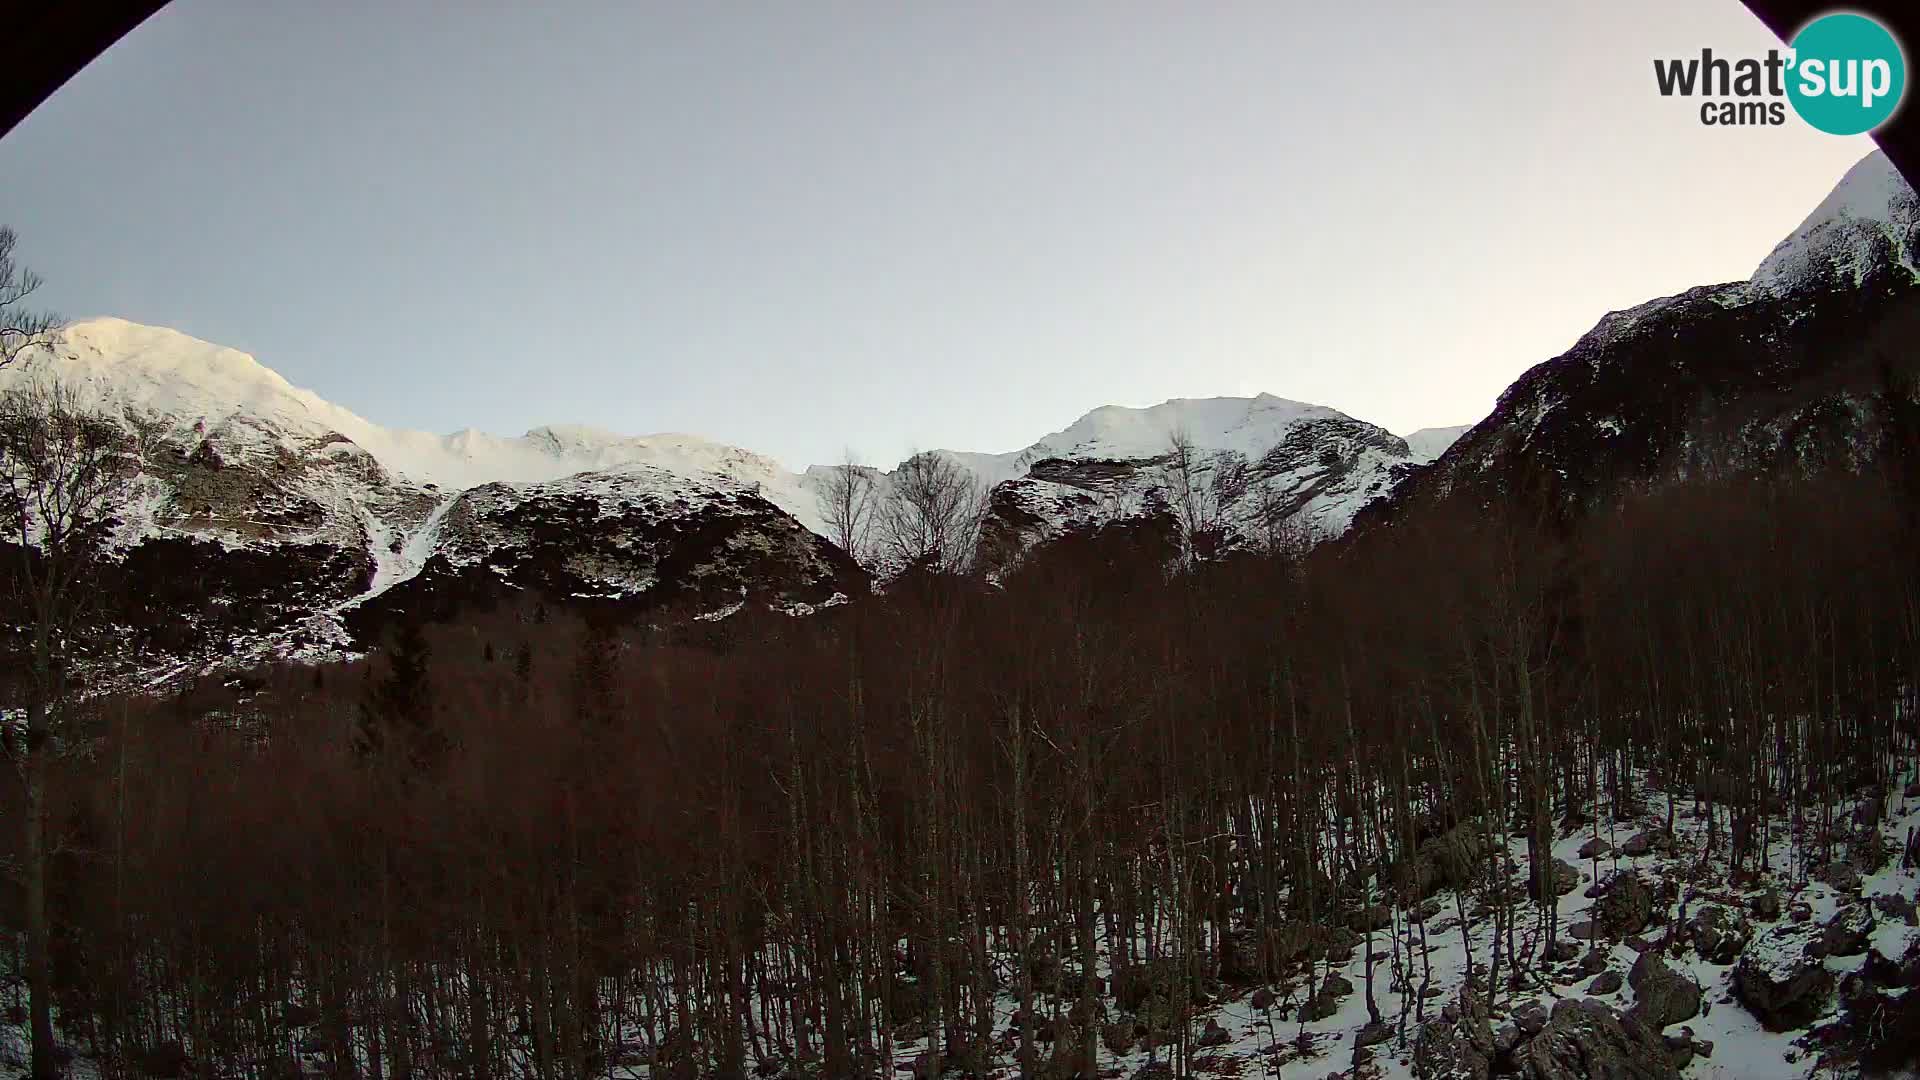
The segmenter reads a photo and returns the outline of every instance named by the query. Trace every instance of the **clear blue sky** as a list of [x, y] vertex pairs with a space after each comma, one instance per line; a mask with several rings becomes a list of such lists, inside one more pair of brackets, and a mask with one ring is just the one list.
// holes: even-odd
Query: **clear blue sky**
[[888, 0], [607, 2], [177, 0], [72, 81], [0, 144], [0, 207], [60, 311], [162, 324], [252, 352], [295, 382], [389, 426], [517, 432], [547, 422], [704, 434], [802, 464], [836, 459], [843, 445], [888, 464], [913, 447], [1012, 450], [1100, 405], [1262, 391], [1333, 406], [1398, 431], [1478, 419], [1513, 376], [1566, 347], [1604, 312], [1701, 283], [1743, 278], [1871, 145], [1804, 127], [1715, 130], [1653, 88], [1652, 57], [1764, 50], [1776, 42], [1736, 0], [1356, 1], [1297, 16], [1281, 1]]

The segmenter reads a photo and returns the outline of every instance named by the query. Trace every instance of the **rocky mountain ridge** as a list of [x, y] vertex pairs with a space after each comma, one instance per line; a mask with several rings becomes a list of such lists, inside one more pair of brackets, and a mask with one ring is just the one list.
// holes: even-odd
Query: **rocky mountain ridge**
[[1390, 519], [1415, 504], [1458, 497], [1479, 508], [1516, 495], [1555, 515], [1594, 510], [1626, 491], [1703, 476], [1855, 470], [1881, 457], [1919, 400], [1920, 356], [1912, 344], [1920, 338], [1920, 196], [1878, 151], [1854, 166], [1825, 201], [1763, 261], [1749, 280], [1696, 288], [1607, 315], [1565, 353], [1526, 371], [1502, 394], [1493, 412], [1438, 457], [1436, 464], [1369, 513], [1369, 520]]
[[[328, 655], [363, 644], [391, 617], [416, 609], [445, 617], [468, 605], [492, 605], [521, 594], [631, 609], [666, 608], [712, 617], [744, 607], [803, 614], [867, 592], [867, 572], [826, 540], [818, 492], [829, 470], [791, 472], [764, 455], [687, 435], [624, 436], [577, 426], [540, 426], [515, 439], [468, 430], [445, 436], [384, 428], [296, 386], [250, 356], [165, 329], [97, 318], [68, 326], [56, 353], [26, 357], [0, 375], [0, 385], [52, 375], [134, 435], [142, 465], [110, 540], [124, 638], [166, 665], [186, 657]], [[1088, 523], [1150, 512], [1158, 468], [1175, 433], [1192, 441], [1203, 477], [1222, 492], [1226, 472], [1239, 476], [1242, 490], [1217, 497], [1225, 519], [1250, 533], [1248, 482], [1281, 492], [1286, 514], [1332, 533], [1419, 457], [1404, 440], [1330, 409], [1266, 397], [1184, 400], [1144, 409], [1106, 407], [1019, 452], [998, 455], [943, 452], [991, 491], [1001, 561]], [[148, 580], [195, 581], [193, 590], [131, 586]], [[1421, 434], [1424, 454], [1447, 438], [1431, 431]], [[891, 474], [876, 472], [883, 494]]]

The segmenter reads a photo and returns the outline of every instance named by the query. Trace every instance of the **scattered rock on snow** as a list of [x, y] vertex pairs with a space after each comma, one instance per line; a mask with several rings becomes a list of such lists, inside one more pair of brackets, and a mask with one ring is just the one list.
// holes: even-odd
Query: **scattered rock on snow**
[[1666, 851], [1671, 848], [1671, 838], [1665, 831], [1643, 830], [1626, 840], [1621, 847], [1621, 853], [1629, 857], [1642, 857], [1656, 850]]
[[1663, 1042], [1632, 1017], [1620, 1017], [1600, 1001], [1566, 999], [1556, 1004], [1547, 1027], [1518, 1052], [1522, 1074], [1530, 1080], [1588, 1080], [1603, 1077], [1613, 1080], [1673, 1080], [1679, 1075]]
[[1700, 988], [1690, 980], [1672, 971], [1655, 951], [1643, 952], [1630, 971], [1628, 981], [1636, 993], [1636, 1001], [1629, 1014], [1654, 1031], [1694, 1017], [1699, 1013], [1702, 996]]
[[1618, 937], [1637, 933], [1645, 928], [1651, 918], [1654, 900], [1652, 891], [1637, 873], [1622, 873], [1611, 879], [1607, 892], [1593, 907], [1595, 924], [1609, 935]]
[[[1485, 1005], [1470, 988], [1464, 988], [1456, 999], [1444, 1007], [1439, 1018], [1421, 1026], [1414, 1039], [1413, 1058], [1415, 1074], [1419, 1076], [1480, 1079], [1489, 1076], [1496, 1053], [1496, 1042]], [[1510, 1044], [1502, 1053], [1514, 1048]]]
[[1371, 1047], [1385, 1042], [1392, 1036], [1392, 1026], [1383, 1020], [1368, 1023], [1357, 1032], [1354, 1039], [1354, 1045], [1358, 1047]]
[[1823, 882], [1842, 894], [1850, 895], [1858, 892], [1861, 884], [1860, 872], [1849, 863], [1844, 861], [1830, 862], [1814, 871], [1811, 876], [1816, 880]]
[[1754, 940], [1735, 965], [1732, 986], [1735, 997], [1770, 1031], [1785, 1031], [1806, 1026], [1824, 1012], [1833, 989], [1833, 977], [1818, 960], [1805, 956], [1806, 930], [1789, 923], [1778, 925]]
[[1876, 895], [1873, 899], [1874, 907], [1882, 914], [1902, 921], [1911, 926], [1920, 923], [1920, 914], [1913, 899], [1898, 893]]
[[1808, 950], [1810, 954], [1819, 956], [1846, 957], [1864, 955], [1875, 925], [1870, 909], [1865, 904], [1855, 904], [1842, 909], [1826, 923], [1817, 942]]
[[1725, 965], [1733, 964], [1752, 937], [1752, 930], [1746, 919], [1737, 912], [1717, 905], [1706, 905], [1689, 920], [1686, 927], [1688, 937], [1698, 955], [1712, 964]]
[[1618, 972], [1606, 971], [1596, 976], [1588, 985], [1587, 992], [1590, 996], [1610, 995], [1618, 992], [1624, 983], [1622, 977]]

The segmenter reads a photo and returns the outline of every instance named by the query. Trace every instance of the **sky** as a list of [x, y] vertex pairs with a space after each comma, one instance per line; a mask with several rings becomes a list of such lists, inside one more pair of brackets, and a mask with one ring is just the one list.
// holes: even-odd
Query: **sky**
[[794, 467], [855, 455], [885, 465], [918, 448], [1014, 451], [1099, 406], [1261, 392], [1330, 406], [1397, 432], [1479, 420], [1516, 375], [1567, 348], [1608, 310], [1749, 274], [1873, 145], [1806, 127], [1704, 128], [1693, 104], [1657, 95], [1653, 58], [1758, 53], [1779, 44], [1737, 0], [1364, 0], [1307, 6], [1267, 0], [921, 0], [648, 0], [377, 0], [173, 0], [0, 140], [0, 219], [20, 232], [20, 254], [49, 281], [38, 299], [69, 316], [116, 315], [246, 350], [296, 383], [389, 427], [510, 433], [567, 422], [627, 433], [688, 432], [766, 452]]

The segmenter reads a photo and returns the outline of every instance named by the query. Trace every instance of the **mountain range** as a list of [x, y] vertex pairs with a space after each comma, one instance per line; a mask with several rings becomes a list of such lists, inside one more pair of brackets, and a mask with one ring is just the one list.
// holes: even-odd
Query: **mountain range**
[[[401, 611], [440, 617], [517, 598], [721, 618], [745, 607], [801, 615], [867, 594], [877, 562], [829, 543], [820, 497], [832, 467], [792, 471], [765, 455], [683, 434], [628, 436], [576, 426], [544, 426], [512, 438], [468, 430], [448, 435], [385, 428], [293, 384], [252, 357], [169, 330], [104, 317], [67, 326], [59, 348], [0, 371], [0, 387], [51, 373], [139, 437], [142, 469], [109, 539], [120, 644], [158, 676], [227, 658], [330, 655], [357, 650]], [[1862, 160], [1747, 281], [1707, 286], [1607, 315], [1567, 352], [1521, 375], [1479, 425], [1397, 434], [1329, 408], [1272, 397], [1180, 399], [1147, 408], [1101, 407], [1012, 454], [935, 451], [972, 476], [985, 496], [981, 559], [998, 573], [1041, 545], [1118, 521], [1187, 518], [1206, 532], [1210, 551], [1338, 537], [1358, 519], [1386, 521], [1425, 501], [1532, 490], [1563, 508], [1596, 504], [1624, 488], [1716, 471], [1859, 464], [1875, 456], [1902, 401], [1920, 307], [1913, 253], [1920, 248], [1920, 200], [1880, 153]], [[1184, 465], [1188, 506], [1169, 506], [1169, 470]], [[883, 496], [894, 474], [869, 472]]]

